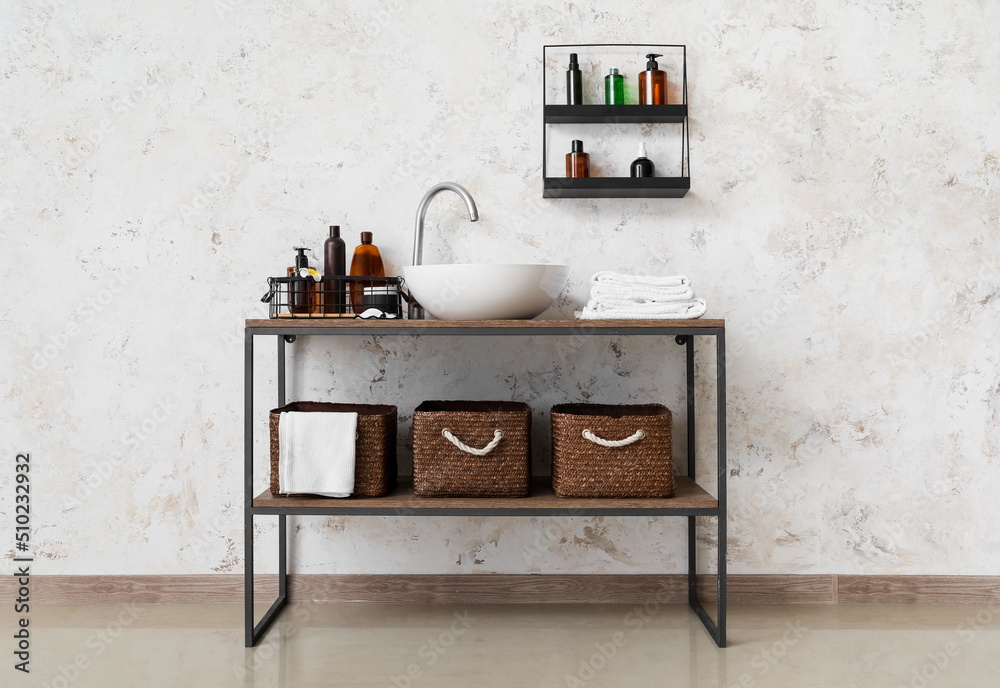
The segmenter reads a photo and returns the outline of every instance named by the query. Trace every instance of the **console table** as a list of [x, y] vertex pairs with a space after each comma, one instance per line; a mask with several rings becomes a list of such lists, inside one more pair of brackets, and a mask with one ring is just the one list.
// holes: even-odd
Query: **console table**
[[[688, 601], [720, 648], [726, 645], [726, 365], [724, 320], [548, 320], [470, 321], [291, 318], [245, 321], [245, 420], [244, 437], [245, 471], [244, 497], [245, 515], [245, 647], [255, 646], [287, 601], [287, 516], [553, 516], [664, 516], [687, 517], [688, 527]], [[253, 409], [254, 337], [275, 336], [277, 343], [277, 406], [285, 406], [286, 345], [303, 335], [344, 336], [402, 335], [411, 336], [609, 336], [615, 335], [672, 337], [686, 351], [687, 425], [687, 476], [677, 476], [675, 497], [667, 499], [558, 498], [544, 479], [536, 479], [529, 498], [439, 498], [414, 496], [409, 482], [403, 478], [395, 490], [385, 497], [336, 499], [314, 496], [276, 497], [269, 490], [253, 495]], [[717, 411], [717, 462], [715, 475], [717, 498], [696, 483], [695, 410], [695, 340], [697, 336], [713, 337], [716, 342]], [[254, 586], [253, 519], [258, 516], [278, 516], [278, 596], [259, 622], [254, 624]], [[696, 588], [696, 516], [716, 516], [718, 524], [717, 620], [711, 619], [698, 598]]]

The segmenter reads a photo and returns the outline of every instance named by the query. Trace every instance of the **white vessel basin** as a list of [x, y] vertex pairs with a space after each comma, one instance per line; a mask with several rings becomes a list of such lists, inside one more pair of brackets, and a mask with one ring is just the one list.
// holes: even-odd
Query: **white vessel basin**
[[445, 265], [415, 265], [401, 268], [409, 292], [431, 316], [443, 320], [533, 319], [545, 311], [564, 286], [570, 270], [567, 265], [533, 264], [449, 264]]

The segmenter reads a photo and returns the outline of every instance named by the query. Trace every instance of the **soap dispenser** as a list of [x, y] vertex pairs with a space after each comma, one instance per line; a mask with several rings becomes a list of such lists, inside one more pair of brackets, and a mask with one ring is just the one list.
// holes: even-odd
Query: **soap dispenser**
[[646, 54], [647, 59], [646, 70], [640, 73], [638, 78], [639, 86], [639, 104], [646, 105], [665, 105], [667, 101], [667, 87], [666, 72], [659, 69], [656, 59], [662, 54]]
[[310, 314], [314, 305], [315, 283], [310, 277], [310, 270], [306, 253], [310, 249], [296, 247], [297, 254], [295, 258], [295, 266], [287, 268], [287, 276], [297, 278], [289, 283], [288, 304], [290, 312], [294, 314]]
[[631, 163], [630, 174], [631, 178], [641, 178], [654, 177], [655, 168], [653, 162], [647, 158], [644, 143], [639, 142], [638, 158]]

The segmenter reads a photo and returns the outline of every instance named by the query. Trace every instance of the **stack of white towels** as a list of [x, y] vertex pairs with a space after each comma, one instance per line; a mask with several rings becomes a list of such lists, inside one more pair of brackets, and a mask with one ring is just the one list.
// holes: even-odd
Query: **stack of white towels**
[[696, 298], [688, 276], [639, 276], [602, 270], [593, 275], [590, 299], [582, 311], [576, 311], [576, 317], [582, 319], [698, 319], [706, 313], [707, 307], [704, 299]]

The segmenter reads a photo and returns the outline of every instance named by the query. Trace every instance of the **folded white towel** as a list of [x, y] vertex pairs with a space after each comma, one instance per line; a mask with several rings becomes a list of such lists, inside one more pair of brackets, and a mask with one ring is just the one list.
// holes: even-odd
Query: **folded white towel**
[[672, 287], [664, 287], [633, 285], [619, 285], [608, 283], [597, 283], [591, 289], [590, 294], [592, 299], [608, 302], [614, 301], [657, 302], [667, 302], [690, 301], [695, 298], [695, 294], [690, 285], [684, 285]]
[[575, 312], [578, 319], [692, 319], [699, 318], [707, 312], [707, 305], [704, 299], [695, 299], [688, 302], [668, 303], [632, 304], [628, 307], [614, 307], [610, 308], [598, 301], [590, 301], [582, 311]]
[[690, 282], [687, 276], [649, 276], [633, 275], [608, 271], [599, 271], [592, 276], [592, 284], [604, 283], [614, 285], [633, 285], [663, 287], [677, 287], [690, 286]]
[[355, 448], [358, 413], [323, 413], [285, 412], [279, 416], [279, 490], [283, 493], [302, 493], [317, 494], [332, 497], [349, 497], [354, 489], [355, 463]]

